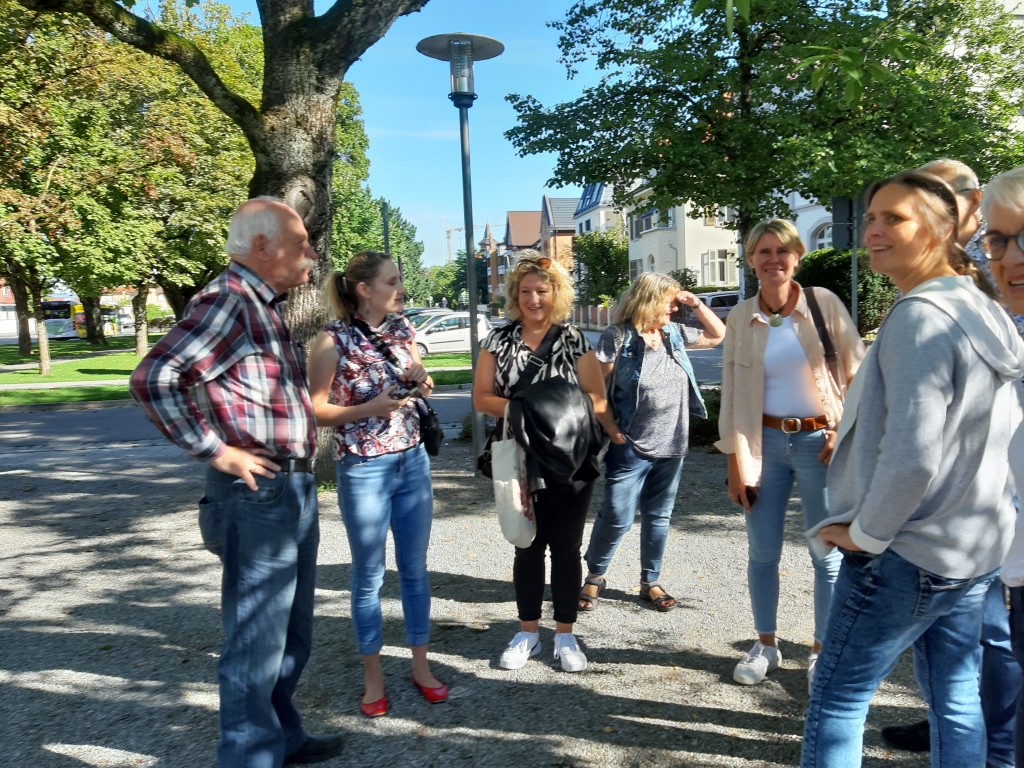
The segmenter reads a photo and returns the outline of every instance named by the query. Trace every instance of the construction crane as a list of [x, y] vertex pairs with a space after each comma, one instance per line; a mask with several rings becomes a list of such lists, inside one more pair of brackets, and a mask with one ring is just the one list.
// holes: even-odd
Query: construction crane
[[[465, 231], [465, 227], [458, 227], [452, 228], [448, 227], [445, 221], [441, 218], [440, 222], [445, 230], [447, 238], [447, 261], [451, 262], [453, 257], [452, 250], [452, 233]], [[487, 224], [481, 225], [474, 225], [473, 230], [485, 228]]]

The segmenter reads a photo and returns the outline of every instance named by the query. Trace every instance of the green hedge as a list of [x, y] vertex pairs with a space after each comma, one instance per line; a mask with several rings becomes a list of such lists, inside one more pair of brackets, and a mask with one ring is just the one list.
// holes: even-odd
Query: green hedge
[[[797, 281], [804, 286], [819, 286], [830, 290], [840, 298], [849, 310], [851, 306], [851, 254], [849, 250], [826, 249], [808, 253], [802, 260], [796, 275]], [[858, 262], [858, 329], [862, 336], [878, 327], [896, 299], [897, 290], [888, 277], [870, 269], [869, 255], [861, 250]]]
[[689, 424], [689, 443], [690, 447], [701, 446], [712, 446], [719, 438], [718, 422], [720, 413], [721, 391], [717, 389], [702, 389], [701, 393], [708, 411], [708, 416], [707, 420], [691, 417]]

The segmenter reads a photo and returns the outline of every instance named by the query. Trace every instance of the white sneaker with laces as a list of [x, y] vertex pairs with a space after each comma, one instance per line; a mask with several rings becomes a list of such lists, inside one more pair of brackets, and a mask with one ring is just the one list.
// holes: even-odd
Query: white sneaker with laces
[[733, 678], [737, 683], [745, 685], [753, 685], [761, 683], [769, 672], [778, 668], [782, 660], [781, 653], [777, 647], [767, 646], [758, 640], [742, 661], [735, 668]]
[[562, 669], [567, 672], [575, 672], [584, 671], [587, 666], [587, 660], [585, 655], [579, 647], [573, 633], [561, 633], [555, 635], [554, 657], [560, 660]]
[[808, 679], [808, 694], [812, 692], [814, 676], [819, 653], [811, 653], [808, 658], [807, 681]]
[[499, 663], [500, 668], [512, 670], [522, 668], [529, 658], [538, 655], [541, 651], [541, 644], [539, 638], [539, 633], [518, 632], [501, 655]]

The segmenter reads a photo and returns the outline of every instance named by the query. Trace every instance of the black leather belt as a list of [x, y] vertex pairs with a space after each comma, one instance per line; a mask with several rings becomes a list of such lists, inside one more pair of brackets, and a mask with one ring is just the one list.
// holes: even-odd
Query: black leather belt
[[272, 461], [280, 466], [280, 471], [287, 473], [309, 473], [313, 472], [313, 459], [307, 458], [273, 458]]

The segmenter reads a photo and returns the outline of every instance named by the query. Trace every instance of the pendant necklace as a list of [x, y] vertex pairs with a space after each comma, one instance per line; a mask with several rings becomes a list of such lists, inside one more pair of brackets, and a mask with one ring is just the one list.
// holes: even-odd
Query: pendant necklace
[[788, 298], [780, 308], [776, 310], [772, 308], [766, 303], [762, 296], [762, 302], [765, 309], [767, 309], [770, 314], [768, 322], [771, 327], [778, 327], [782, 325], [782, 318], [780, 313], [782, 312], [788, 302]]

